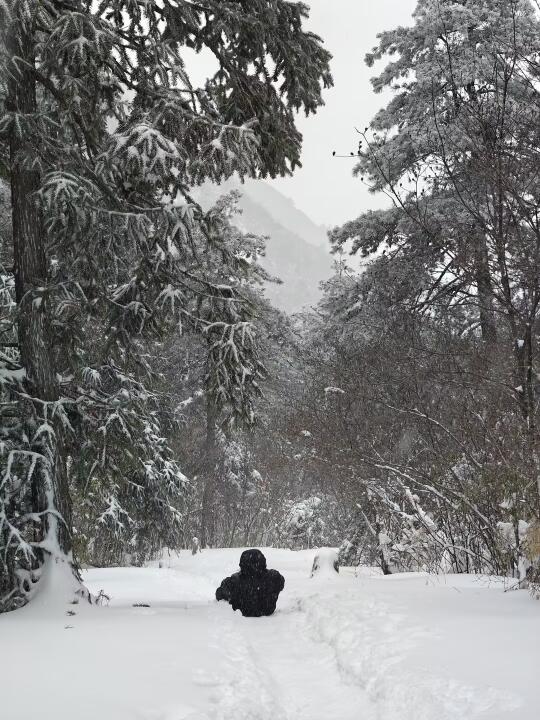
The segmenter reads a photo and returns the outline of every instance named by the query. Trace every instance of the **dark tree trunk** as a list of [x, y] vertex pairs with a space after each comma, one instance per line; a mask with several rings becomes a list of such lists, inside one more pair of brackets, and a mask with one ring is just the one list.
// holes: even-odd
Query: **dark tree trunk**
[[[384, 548], [381, 544], [380, 546], [379, 553], [379, 560], [381, 569], [384, 575], [391, 575], [392, 571], [388, 562]], [[380, 537], [382, 530], [382, 526], [377, 518], [375, 525], [376, 537], [380, 544]]]
[[12, 131], [10, 139], [10, 165], [14, 267], [17, 309], [18, 341], [22, 364], [26, 371], [26, 389], [32, 400], [24, 401], [21, 408], [24, 420], [34, 436], [34, 451], [42, 454], [45, 460], [36, 464], [32, 480], [33, 513], [44, 513], [41, 537], [47, 536], [55, 542], [62, 553], [69, 555], [71, 551], [71, 504], [67, 479], [61, 424], [53, 405], [60, 398], [52, 346], [52, 337], [47, 294], [48, 268], [43, 220], [37, 196], [40, 186], [40, 173], [34, 164], [36, 139], [28, 129], [25, 119], [37, 114], [36, 85], [32, 69], [34, 65], [34, 34], [27, 21], [16, 17], [13, 21], [8, 50], [11, 57], [7, 104], [8, 110], [20, 116], [20, 132]]
[[215, 506], [218, 466], [217, 429], [218, 412], [213, 399], [207, 396], [206, 411], [207, 426], [204, 453], [202, 464], [202, 474], [204, 481], [204, 485], [201, 512], [201, 522], [200, 539], [201, 547], [207, 547], [213, 544], [215, 536]]
[[476, 240], [474, 257], [475, 269], [475, 278], [478, 295], [479, 305], [480, 323], [483, 340], [489, 345], [493, 345], [497, 340], [497, 333], [493, 301], [493, 290], [491, 276], [489, 266], [489, 258], [485, 237], [480, 237]]

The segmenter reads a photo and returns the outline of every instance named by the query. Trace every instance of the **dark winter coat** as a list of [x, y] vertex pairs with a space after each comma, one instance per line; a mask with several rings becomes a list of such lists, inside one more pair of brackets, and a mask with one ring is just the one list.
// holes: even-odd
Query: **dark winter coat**
[[285, 581], [282, 575], [275, 570], [267, 570], [265, 556], [258, 549], [243, 551], [240, 560], [240, 571], [223, 580], [220, 586], [216, 591], [216, 600], [227, 600], [235, 611], [239, 609], [243, 616], [250, 617], [268, 616], [274, 612], [279, 594], [284, 588]]

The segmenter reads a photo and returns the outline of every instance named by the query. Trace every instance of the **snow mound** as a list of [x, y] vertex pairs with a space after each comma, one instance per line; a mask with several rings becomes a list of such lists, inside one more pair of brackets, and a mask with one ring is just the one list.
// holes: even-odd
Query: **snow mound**
[[329, 548], [320, 548], [314, 558], [311, 573], [311, 577], [323, 578], [334, 578], [339, 572], [338, 553], [335, 549]]

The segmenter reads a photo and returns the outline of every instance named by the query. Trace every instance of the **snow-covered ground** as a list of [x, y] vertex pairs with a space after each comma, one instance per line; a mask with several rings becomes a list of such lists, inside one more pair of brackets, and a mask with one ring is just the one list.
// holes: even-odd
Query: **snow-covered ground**
[[247, 619], [212, 598], [219, 580], [236, 570], [240, 550], [206, 551], [194, 557], [187, 553], [164, 558], [161, 566], [86, 571], [85, 582], [96, 595], [101, 589], [111, 597], [108, 607], [37, 602], [20, 611], [0, 617], [0, 717], [4, 720], [468, 720], [473, 718], [537, 720], [540, 710], [540, 605], [525, 592], [504, 592], [500, 582], [464, 576], [431, 577], [420, 573], [383, 577], [368, 569], [310, 578], [314, 551], [265, 550], [269, 565], [283, 573], [287, 581], [274, 617]]

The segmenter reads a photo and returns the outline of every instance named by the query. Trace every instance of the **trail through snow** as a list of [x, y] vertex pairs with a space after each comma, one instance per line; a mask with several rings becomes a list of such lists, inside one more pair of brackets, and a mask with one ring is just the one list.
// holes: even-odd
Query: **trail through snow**
[[540, 703], [537, 675], [540, 664], [540, 607], [524, 593], [503, 593], [501, 584], [467, 576], [435, 578], [420, 574], [383, 578], [375, 571], [364, 568], [358, 576], [347, 570], [334, 577], [309, 578], [314, 551], [294, 552], [271, 549], [265, 551], [270, 565], [284, 573], [287, 582], [274, 617], [246, 619], [212, 597], [218, 582], [236, 569], [240, 550], [206, 551], [194, 558], [188, 553], [167, 557], [147, 568], [123, 568], [87, 571], [85, 579], [92, 592], [103, 590], [112, 598], [107, 608], [41, 603], [0, 618], [0, 691], [2, 720], [169, 720], [501, 720], [534, 720]]
[[343, 720], [354, 720], [368, 709], [369, 703], [363, 690], [355, 683], [343, 683], [333, 648], [314, 639], [299, 601], [277, 613], [273, 621], [269, 618], [246, 620], [228, 612], [217, 633], [222, 648], [227, 648], [228, 663], [221, 687], [221, 696], [216, 716], [220, 720], [323, 720], [331, 712], [333, 717]]

